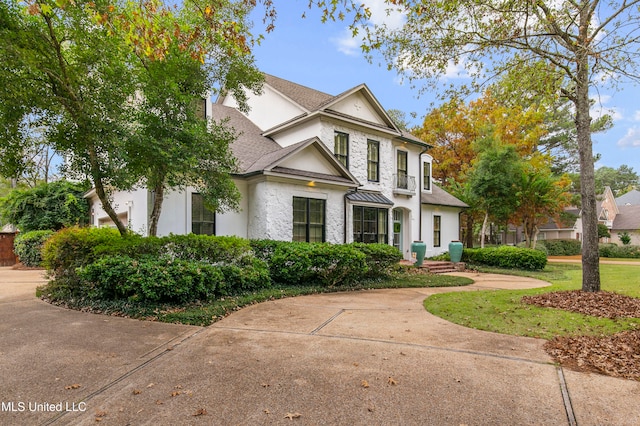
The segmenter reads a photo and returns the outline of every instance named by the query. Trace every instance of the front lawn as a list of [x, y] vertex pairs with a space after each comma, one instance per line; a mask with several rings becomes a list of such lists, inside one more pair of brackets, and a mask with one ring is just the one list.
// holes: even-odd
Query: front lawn
[[[558, 309], [538, 307], [521, 302], [522, 296], [540, 294], [546, 292], [581, 289], [582, 270], [578, 265], [566, 264], [550, 264], [542, 271], [523, 274], [551, 282], [552, 286], [538, 289], [511, 291], [504, 290], [494, 291], [462, 292], [437, 294], [426, 299], [424, 305], [428, 311], [449, 321], [472, 328], [506, 334], [550, 339], [557, 336], [580, 335], [610, 335], [621, 331], [640, 329], [640, 318], [627, 318], [609, 319], [580, 314]], [[614, 292], [633, 297], [640, 297], [640, 270], [635, 265], [617, 265], [601, 264], [602, 290]], [[515, 274], [519, 272], [492, 269], [483, 271]]]

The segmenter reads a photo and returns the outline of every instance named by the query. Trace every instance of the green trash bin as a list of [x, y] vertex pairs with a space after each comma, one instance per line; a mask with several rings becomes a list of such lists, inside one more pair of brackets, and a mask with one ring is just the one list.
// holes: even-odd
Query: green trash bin
[[414, 241], [411, 245], [411, 249], [412, 253], [416, 253], [416, 261], [413, 266], [418, 266], [416, 267], [422, 266], [426, 252], [426, 243], [425, 243], [421, 241]]

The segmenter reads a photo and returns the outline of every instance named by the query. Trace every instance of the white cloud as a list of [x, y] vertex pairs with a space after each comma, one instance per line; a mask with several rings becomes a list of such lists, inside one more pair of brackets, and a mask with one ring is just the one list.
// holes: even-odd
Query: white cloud
[[401, 12], [396, 8], [394, 9], [383, 0], [366, 0], [362, 2], [371, 12], [370, 22], [374, 25], [385, 25], [390, 29], [398, 29], [402, 27], [405, 21], [405, 14]]
[[[369, 25], [384, 25], [390, 29], [398, 29], [402, 27], [405, 21], [405, 15], [396, 9], [392, 8], [382, 0], [366, 0], [362, 3], [370, 10], [371, 14], [369, 21]], [[349, 56], [356, 56], [361, 53], [360, 44], [362, 40], [357, 37], [354, 38], [350, 29], [346, 28], [337, 36], [329, 40], [336, 46], [338, 51]], [[361, 29], [361, 33], [364, 33], [364, 29]]]
[[336, 46], [338, 51], [346, 55], [351, 56], [357, 56], [361, 51], [359, 43], [359, 40], [353, 37], [351, 31], [347, 28], [345, 28], [339, 37], [331, 38], [330, 41]]
[[640, 121], [640, 110], [636, 110], [634, 114], [633, 119], [635, 121]]
[[627, 130], [627, 133], [616, 143], [620, 147], [640, 147], [640, 127], [632, 127]]
[[606, 106], [612, 99], [612, 95], [600, 94], [592, 97], [591, 96], [591, 100], [595, 102], [590, 110], [590, 114], [592, 118], [596, 119], [601, 117], [604, 115], [610, 115], [614, 121], [619, 121], [624, 119], [623, 109], [618, 107]]

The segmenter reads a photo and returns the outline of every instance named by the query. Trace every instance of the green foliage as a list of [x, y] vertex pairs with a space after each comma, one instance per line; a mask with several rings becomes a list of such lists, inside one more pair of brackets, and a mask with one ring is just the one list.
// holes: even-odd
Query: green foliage
[[350, 245], [366, 255], [365, 261], [368, 267], [367, 276], [375, 279], [391, 275], [391, 274], [397, 270], [398, 264], [402, 258], [402, 253], [394, 247], [387, 244], [377, 244], [351, 243]]
[[605, 166], [599, 167], [595, 172], [595, 185], [596, 193], [602, 194], [607, 186], [611, 188], [613, 195], [617, 197], [628, 191], [635, 186], [640, 185], [640, 178], [637, 173], [633, 171], [633, 168], [626, 165], [622, 165], [617, 169]]
[[582, 249], [582, 245], [581, 241], [573, 239], [557, 239], [555, 240], [550, 240], [538, 241], [536, 247], [541, 246], [545, 246], [548, 256], [570, 256], [579, 255]]
[[172, 235], [157, 239], [157, 243], [161, 248], [161, 252], [186, 260], [205, 260], [212, 263], [219, 262], [233, 262], [237, 261], [251, 252], [251, 246], [248, 240], [242, 238], [230, 236], [214, 236], [190, 234], [186, 235]]
[[388, 276], [393, 273], [402, 257], [398, 250], [391, 246], [383, 244], [372, 244], [354, 243], [343, 245], [335, 245], [324, 243], [289, 242], [269, 240], [252, 240], [251, 245], [257, 257], [267, 262], [271, 272], [271, 276], [275, 283], [290, 285], [305, 285], [314, 283], [325, 286], [350, 285], [360, 279], [377, 279]]
[[631, 241], [631, 237], [627, 231], [625, 231], [623, 232], [618, 234], [618, 237], [620, 241], [621, 241], [623, 245], [629, 245]]
[[89, 217], [89, 206], [87, 200], [83, 198], [84, 193], [87, 188], [86, 184], [80, 184], [62, 180], [49, 183], [43, 183], [33, 188], [13, 190], [7, 197], [0, 199], [0, 217], [3, 222], [11, 223], [18, 227], [21, 231], [26, 232], [37, 230], [57, 230], [70, 226], [87, 224]]
[[[16, 1], [0, 2], [0, 158], [0, 173], [15, 176], [23, 167], [24, 147], [32, 145], [26, 124], [33, 120], [43, 129], [53, 149], [65, 156], [66, 171], [78, 176], [89, 176], [105, 211], [124, 235], [127, 231], [111, 205], [110, 189], [126, 189], [144, 182], [160, 196], [166, 188], [194, 184], [211, 205], [235, 207], [240, 196], [229, 176], [235, 163], [228, 146], [233, 134], [220, 124], [209, 123], [195, 116], [192, 100], [205, 98], [211, 89], [233, 93], [241, 108], [247, 106], [247, 90], [259, 91], [263, 77], [257, 68], [251, 50], [254, 37], [249, 24], [252, 7], [225, 0], [205, 12], [197, 5], [179, 2], [172, 5], [97, 0], [74, 3], [53, 1], [26, 4]], [[150, 231], [154, 231], [160, 212], [157, 208], [152, 210]], [[265, 7], [266, 21], [276, 16], [272, 7]]]
[[106, 252], [110, 251], [114, 254], [121, 250], [121, 246], [125, 244], [125, 240], [121, 238], [118, 232], [109, 228], [79, 228], [75, 227], [62, 229], [52, 236], [45, 244], [43, 248], [43, 264], [55, 278], [62, 275], [73, 274], [76, 268], [84, 266], [95, 261]]
[[22, 233], [18, 233], [14, 241], [14, 249], [15, 253], [19, 258], [22, 264], [29, 267], [38, 267], [42, 265], [42, 249], [46, 240], [52, 236], [55, 232], [48, 230], [41, 230]]
[[606, 225], [602, 224], [599, 223], [597, 226], [598, 235], [598, 239], [603, 238], [610, 238], [611, 236], [610, 232]]
[[[206, 298], [255, 290], [269, 286], [271, 281], [266, 263], [254, 256], [248, 241], [240, 238], [197, 235], [173, 235], [161, 238], [129, 234], [122, 237], [116, 230], [105, 228], [70, 228], [59, 231], [45, 244], [44, 255], [45, 265], [53, 279], [51, 284], [68, 297], [129, 298], [151, 301], [178, 303]], [[203, 277], [196, 277], [199, 272]]]
[[464, 249], [463, 254], [463, 261], [473, 264], [492, 266], [511, 269], [542, 270], [546, 266], [547, 260], [546, 255], [541, 251], [510, 246], [500, 246], [478, 249]]
[[599, 244], [599, 256], [606, 258], [640, 258], [640, 246], [634, 245], [627, 245], [619, 246], [615, 244], [612, 243], [608, 244]]
[[488, 136], [478, 142], [482, 149], [469, 175], [469, 181], [470, 190], [475, 201], [480, 206], [491, 216], [499, 220], [506, 220], [516, 209], [518, 202], [515, 183], [519, 181], [522, 174], [522, 162], [514, 145], [503, 145], [498, 141]]
[[222, 272], [214, 266], [208, 263], [175, 259], [165, 256], [157, 257], [143, 256], [138, 259], [133, 259], [127, 256], [106, 256], [86, 267], [79, 269], [78, 274], [83, 286], [86, 290], [86, 297], [101, 299], [123, 299], [157, 302], [185, 303], [200, 300], [207, 300], [213, 298], [217, 287], [224, 279]]

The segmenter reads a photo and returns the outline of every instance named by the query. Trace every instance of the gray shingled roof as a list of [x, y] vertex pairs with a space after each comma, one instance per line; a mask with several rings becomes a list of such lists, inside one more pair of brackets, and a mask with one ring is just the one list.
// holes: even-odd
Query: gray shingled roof
[[464, 208], [470, 207], [465, 203], [445, 191], [437, 185], [433, 183], [432, 188], [432, 194], [425, 193], [421, 193], [421, 200], [422, 204], [445, 206]]
[[635, 231], [640, 230], [640, 205], [625, 205], [621, 206], [618, 206], [619, 212], [616, 216], [613, 223], [612, 228], [613, 231], [617, 231], [630, 230]]
[[330, 101], [336, 97], [302, 85], [267, 74], [265, 74], [265, 83], [269, 85], [301, 106], [309, 111], [317, 110], [320, 106]]
[[251, 169], [253, 164], [274, 152], [282, 149], [280, 145], [273, 140], [269, 138], [262, 136], [260, 129], [241, 113], [236, 109], [218, 104], [213, 104], [212, 113], [212, 118], [217, 121], [228, 119], [228, 125], [233, 128], [238, 133], [238, 137], [231, 145], [231, 150], [238, 161], [240, 175], [246, 173]]
[[634, 189], [619, 197], [615, 198], [617, 206], [632, 205], [640, 205], [640, 191]]
[[275, 163], [279, 160], [283, 158], [290, 153], [298, 149], [302, 145], [308, 143], [308, 141], [303, 141], [283, 148], [279, 146], [277, 150], [271, 152], [265, 155], [260, 158], [249, 167], [246, 171], [246, 173], [252, 173], [261, 171], [267, 168]]

